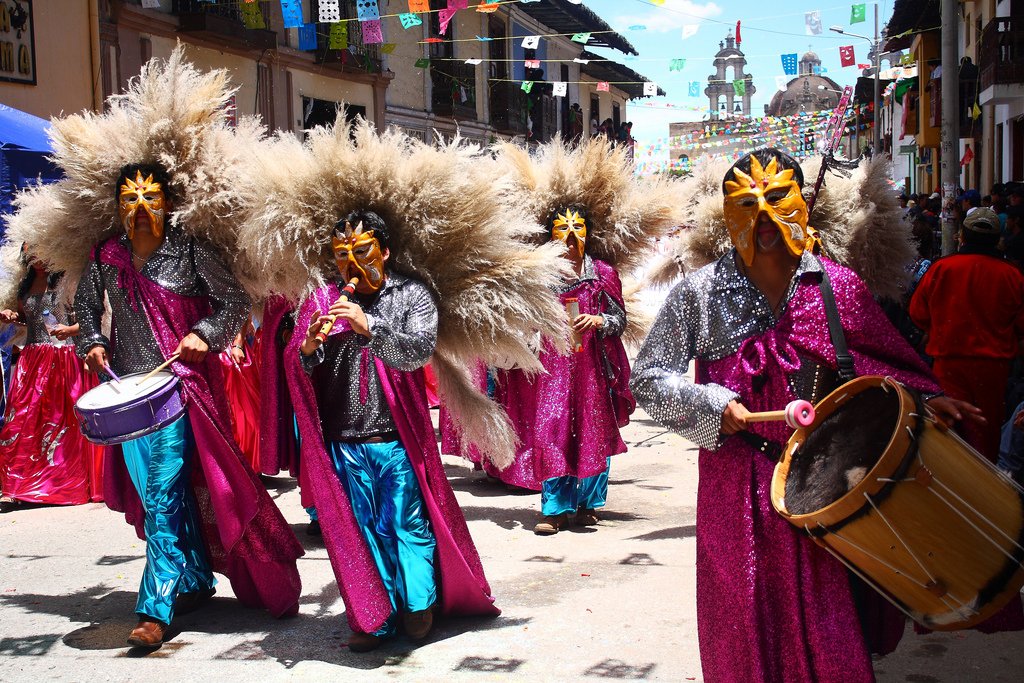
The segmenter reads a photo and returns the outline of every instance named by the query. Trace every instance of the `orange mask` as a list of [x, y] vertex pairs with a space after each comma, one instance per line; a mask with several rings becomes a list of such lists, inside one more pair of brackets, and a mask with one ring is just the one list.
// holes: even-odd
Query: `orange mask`
[[760, 214], [764, 212], [778, 228], [790, 253], [797, 257], [810, 246], [807, 226], [808, 218], [807, 207], [795, 178], [793, 169], [779, 170], [777, 157], [772, 159], [764, 168], [756, 157], [751, 156], [751, 172], [749, 176], [738, 168], [733, 169], [735, 180], [725, 181], [724, 216], [731, 239], [746, 266], [751, 266], [755, 251], [755, 229]]
[[137, 172], [134, 180], [126, 177], [124, 183], [120, 186], [119, 199], [119, 216], [121, 224], [129, 239], [133, 239], [134, 235], [136, 218], [140, 209], [144, 210], [149, 216], [153, 235], [158, 238], [163, 237], [166, 208], [166, 197], [160, 182], [153, 182], [153, 175], [143, 178], [141, 172]]
[[337, 266], [344, 279], [349, 280], [354, 277], [360, 278], [356, 290], [366, 293], [378, 292], [385, 279], [384, 268], [384, 255], [378, 239], [374, 237], [373, 230], [364, 231], [362, 221], [354, 228], [346, 222], [344, 235], [340, 236], [337, 232], [331, 241]]
[[572, 210], [567, 210], [561, 214], [557, 214], [552, 226], [552, 235], [553, 239], [561, 241], [572, 249], [569, 239], [570, 235], [574, 237], [576, 245], [580, 258], [584, 255], [585, 244], [587, 237], [587, 228], [585, 219], [577, 212]]

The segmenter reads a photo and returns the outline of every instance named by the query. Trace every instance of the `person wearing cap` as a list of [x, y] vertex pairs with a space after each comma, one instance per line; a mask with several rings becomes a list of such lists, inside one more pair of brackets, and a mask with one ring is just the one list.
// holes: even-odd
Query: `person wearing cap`
[[981, 196], [978, 190], [970, 189], [960, 195], [957, 202], [961, 207], [965, 214], [973, 208], [977, 208], [981, 206]]
[[1012, 364], [1024, 334], [1024, 275], [1002, 257], [997, 248], [1000, 237], [1000, 223], [995, 211], [986, 207], [972, 208], [965, 217], [958, 253], [936, 261], [921, 280], [910, 302], [909, 312], [915, 324], [927, 333], [926, 353], [934, 359], [933, 370], [947, 396], [971, 403], [981, 408], [985, 421], [963, 422], [964, 435], [975, 448], [994, 462], [998, 456], [1000, 429], [1005, 413], [1005, 392]]

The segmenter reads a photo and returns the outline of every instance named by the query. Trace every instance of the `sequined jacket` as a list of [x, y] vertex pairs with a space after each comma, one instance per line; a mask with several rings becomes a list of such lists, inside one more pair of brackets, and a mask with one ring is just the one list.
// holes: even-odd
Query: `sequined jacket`
[[[140, 270], [140, 275], [175, 293], [188, 296], [208, 296], [213, 313], [194, 324], [192, 331], [209, 345], [211, 352], [218, 352], [229, 345], [251, 312], [251, 301], [231, 272], [223, 258], [211, 244], [186, 235], [179, 229], [168, 225], [163, 243], [155, 250]], [[101, 264], [94, 258], [80, 281], [75, 297], [75, 311], [81, 330], [75, 341], [78, 353], [83, 359], [96, 344], [106, 347], [112, 356], [111, 360], [114, 371], [119, 374], [151, 370], [165, 360], [142, 307], [133, 306], [126, 291], [119, 286], [117, 268], [109, 264]], [[101, 331], [100, 321], [104, 310], [104, 293], [109, 300], [112, 311], [112, 339], [108, 339]], [[130, 243], [126, 236], [116, 238], [130, 251]]]
[[[631, 386], [637, 399], [651, 417], [709, 451], [721, 446], [721, 415], [730, 401], [738, 399], [751, 410], [782, 409], [791, 398], [819, 401], [838, 384], [837, 366], [818, 285], [823, 268], [828, 267], [846, 340], [858, 374], [890, 375], [927, 395], [940, 392], [928, 368], [900, 336], [854, 272], [808, 253], [803, 253], [777, 316], [760, 290], [737, 268], [734, 249], [720, 259], [687, 277], [670, 293], [634, 364]], [[767, 380], [776, 372], [784, 375], [785, 392], [768, 396], [761, 387], [778, 386]], [[785, 425], [755, 425], [775, 436], [785, 432]], [[691, 360], [698, 363], [698, 383], [686, 377]]]
[[65, 325], [74, 325], [73, 316], [68, 314], [54, 291], [47, 291], [42, 293], [27, 296], [22, 305], [26, 326], [26, 345], [33, 344], [45, 344], [55, 346], [64, 346], [72, 343], [67, 340], [59, 340], [50, 334], [43, 321], [43, 312], [49, 310], [54, 316], [58, 324]]
[[391, 367], [404, 371], [413, 371], [425, 366], [436, 346], [438, 317], [437, 307], [427, 287], [419, 281], [391, 272], [378, 292], [369, 298], [356, 294], [355, 300], [364, 309], [370, 332], [369, 338], [348, 330], [332, 335], [311, 355], [302, 357], [303, 368], [311, 375], [317, 396], [325, 441], [357, 441], [376, 436], [395, 435], [397, 431], [372, 360], [378, 358]]

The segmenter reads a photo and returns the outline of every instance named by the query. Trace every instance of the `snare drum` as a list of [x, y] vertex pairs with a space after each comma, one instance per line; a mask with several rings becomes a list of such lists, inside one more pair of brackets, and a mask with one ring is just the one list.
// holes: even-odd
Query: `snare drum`
[[[818, 404], [813, 425], [795, 431], [774, 473], [771, 491], [772, 505], [789, 522], [805, 532], [910, 617], [930, 629], [951, 630], [970, 627], [990, 617], [1018, 595], [1024, 582], [1024, 492], [965, 442], [920, 413], [925, 412], [906, 389], [891, 379], [877, 377], [860, 377], [840, 387]], [[803, 486], [831, 487], [824, 501], [807, 496]], [[874, 424], [874, 435], [860, 435], [851, 424]], [[847, 453], [833, 445], [840, 440], [860, 440]], [[787, 494], [794, 509], [813, 501], [819, 509], [800, 509], [800, 515], [787, 508]]]
[[136, 373], [123, 376], [120, 382], [108, 381], [88, 391], [79, 398], [75, 406], [83, 435], [90, 441], [104, 445], [118, 444], [150, 434], [172, 423], [184, 415], [185, 406], [180, 393], [178, 377], [169, 371], [161, 371], [143, 383], [138, 382], [149, 373]]

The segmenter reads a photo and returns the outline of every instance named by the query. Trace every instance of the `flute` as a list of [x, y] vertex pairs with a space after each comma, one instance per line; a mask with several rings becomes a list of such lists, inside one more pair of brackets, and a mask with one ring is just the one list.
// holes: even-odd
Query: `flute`
[[[328, 316], [328, 320], [322, 325], [321, 329], [316, 335], [317, 341], [321, 343], [325, 342], [336, 320], [336, 316]], [[344, 287], [338, 301], [343, 302], [348, 301], [350, 296], [354, 294], [357, 285], [359, 281], [359, 277], [353, 277]]]

